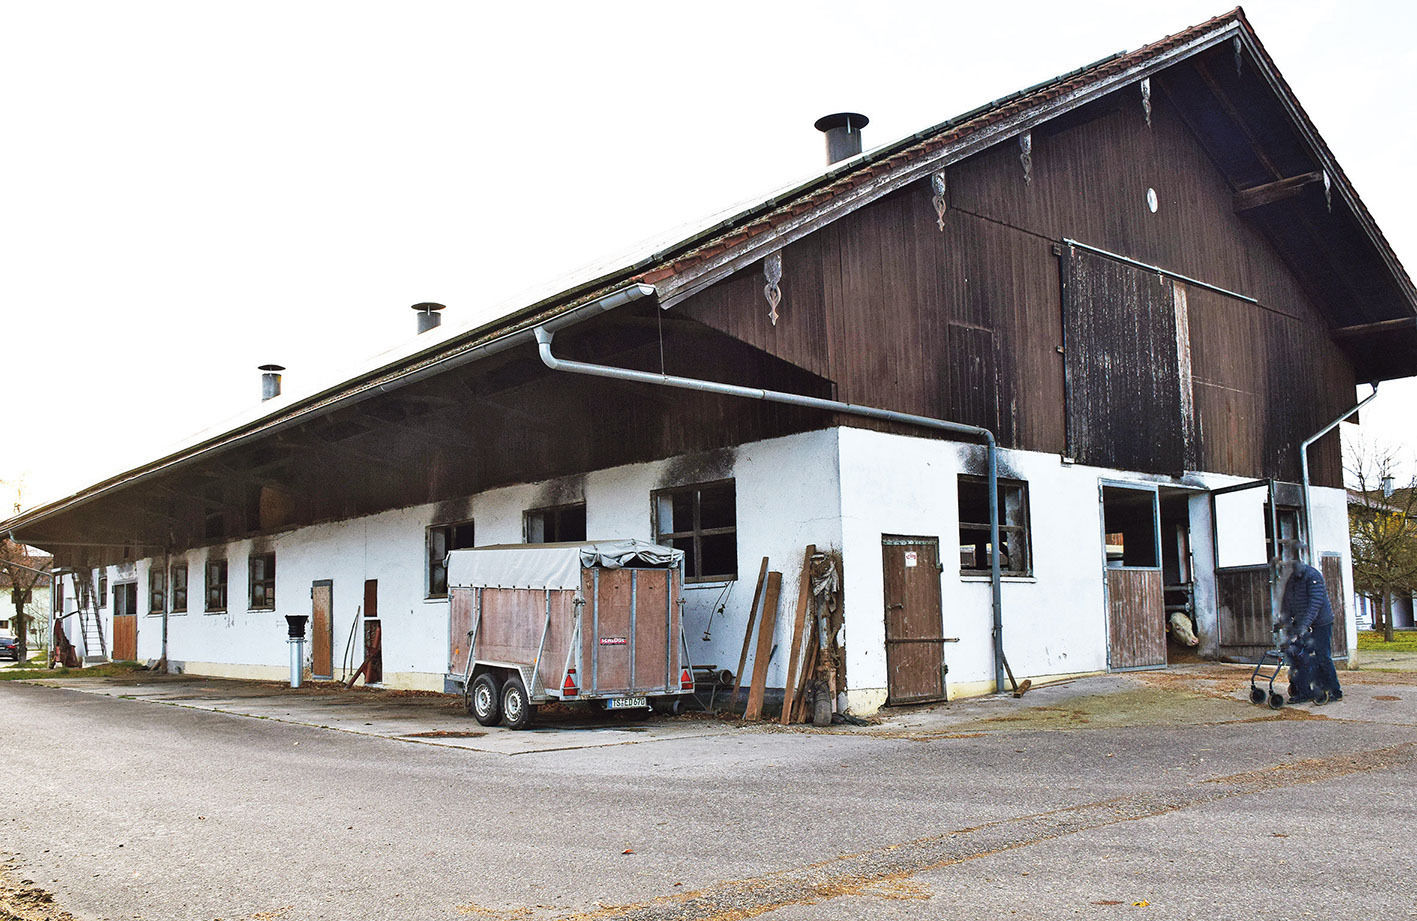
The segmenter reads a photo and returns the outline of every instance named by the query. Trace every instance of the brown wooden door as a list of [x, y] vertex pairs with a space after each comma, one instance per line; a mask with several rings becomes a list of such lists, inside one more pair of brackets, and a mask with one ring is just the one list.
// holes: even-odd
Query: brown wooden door
[[114, 605], [112, 655], [113, 661], [132, 661], [137, 659], [137, 583], [116, 584], [113, 589], [113, 601]]
[[1346, 608], [1344, 601], [1346, 594], [1344, 590], [1343, 578], [1342, 555], [1335, 553], [1323, 553], [1320, 559], [1320, 567], [1329, 597], [1334, 619], [1332, 639], [1332, 655], [1334, 659], [1346, 658], [1348, 654], [1346, 626]]
[[313, 678], [333, 679], [333, 665], [332, 580], [319, 580], [312, 584], [311, 595], [312, 603], [311, 614], [312, 656], [311, 673]]
[[382, 682], [382, 644], [381, 623], [379, 619], [377, 601], [377, 580], [366, 580], [364, 587], [364, 637], [365, 657], [370, 664], [365, 679], [367, 684], [377, 684]]
[[1108, 569], [1107, 584], [1109, 627], [1109, 667], [1114, 670], [1161, 667], [1166, 665], [1165, 619], [1161, 569]]
[[888, 682], [888, 703], [895, 704], [920, 702], [946, 699], [943, 624], [941, 603], [939, 541], [934, 537], [886, 537], [882, 539], [884, 579], [886, 661]]

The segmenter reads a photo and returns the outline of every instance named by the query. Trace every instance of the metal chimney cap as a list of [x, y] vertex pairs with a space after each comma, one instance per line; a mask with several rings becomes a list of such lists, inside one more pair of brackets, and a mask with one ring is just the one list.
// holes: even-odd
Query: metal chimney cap
[[849, 130], [858, 130], [869, 124], [869, 118], [859, 113], [847, 112], [842, 112], [823, 116], [814, 123], [814, 127], [818, 130], [824, 132], [839, 128], [845, 128]]
[[433, 313], [445, 309], [445, 305], [439, 303], [429, 302], [423, 302], [412, 305], [411, 309], [425, 313]]
[[285, 370], [285, 367], [277, 364], [266, 364], [259, 366], [258, 370], [265, 372], [279, 372]]

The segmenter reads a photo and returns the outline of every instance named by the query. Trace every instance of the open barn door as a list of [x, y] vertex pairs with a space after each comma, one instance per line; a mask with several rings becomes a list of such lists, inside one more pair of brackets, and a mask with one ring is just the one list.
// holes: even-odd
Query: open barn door
[[1271, 480], [1258, 480], [1211, 491], [1212, 517], [1216, 565], [1215, 574], [1219, 651], [1220, 658], [1235, 661], [1257, 661], [1260, 655], [1274, 645], [1273, 633], [1277, 608], [1276, 579], [1270, 555], [1271, 536], [1280, 532], [1275, 495], [1275, 483]]
[[1145, 485], [1103, 482], [1099, 488], [1102, 515], [1108, 624], [1108, 665], [1113, 671], [1164, 667], [1167, 663], [1159, 502], [1157, 488]]

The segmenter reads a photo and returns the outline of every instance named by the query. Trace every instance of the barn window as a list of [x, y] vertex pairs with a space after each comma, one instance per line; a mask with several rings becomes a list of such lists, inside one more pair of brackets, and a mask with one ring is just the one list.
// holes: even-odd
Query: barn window
[[97, 570], [97, 589], [98, 599], [97, 606], [102, 607], [107, 606], [108, 586], [108, 579], [106, 566]]
[[448, 592], [446, 561], [446, 554], [453, 550], [474, 547], [474, 528], [472, 520], [459, 523], [433, 526], [427, 530], [427, 598], [447, 597]]
[[165, 575], [161, 568], [150, 568], [148, 575], [149, 599], [149, 614], [162, 614], [165, 606]]
[[249, 609], [270, 610], [275, 607], [275, 552], [268, 553], [252, 555], [249, 559]]
[[170, 612], [175, 613], [185, 613], [187, 609], [188, 575], [188, 563], [184, 561], [172, 565], [170, 574], [171, 596], [171, 605]]
[[[961, 575], [991, 574], [988, 481], [982, 477], [961, 475], [958, 480], [959, 523]], [[999, 479], [997, 488], [1000, 546], [999, 550], [1001, 573], [1014, 576], [1025, 576], [1031, 574], [1031, 563], [1027, 485], [1022, 481]]]
[[689, 582], [723, 581], [737, 579], [736, 508], [736, 493], [733, 479], [656, 491], [651, 495], [656, 542], [685, 552], [685, 580]]
[[228, 567], [226, 559], [209, 559], [206, 564], [206, 578], [205, 587], [206, 599], [205, 610], [209, 612], [225, 612], [227, 605]]
[[583, 541], [587, 539], [586, 507], [584, 503], [529, 510], [524, 513], [524, 538], [527, 543], [549, 543], [575, 541]]
[[1142, 489], [1106, 486], [1102, 490], [1102, 498], [1107, 566], [1111, 568], [1159, 568], [1159, 535], [1156, 492], [1146, 489]]

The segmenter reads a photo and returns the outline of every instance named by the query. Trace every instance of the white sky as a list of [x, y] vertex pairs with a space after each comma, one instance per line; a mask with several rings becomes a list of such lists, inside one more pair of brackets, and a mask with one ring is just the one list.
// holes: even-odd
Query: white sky
[[[259, 401], [259, 363], [286, 364], [285, 390], [307, 391], [345, 367], [413, 335], [412, 302], [445, 302], [445, 323], [468, 324], [509, 296], [681, 224], [819, 170], [824, 144], [811, 122], [829, 111], [868, 113], [867, 146], [888, 142], [998, 97], [1123, 49], [1133, 49], [1227, 10], [1225, 1], [1068, 3], [560, 3], [491, 5], [435, 2], [48, 3], [0, 1], [0, 164], [0, 331], [9, 403], [0, 435], [0, 481], [24, 481], [26, 507], [57, 497], [146, 459]], [[1417, 76], [1417, 3], [1266, 0], [1245, 5], [1258, 33], [1406, 265], [1417, 267], [1417, 197], [1410, 173], [1417, 140], [1412, 98]], [[1414, 453], [1417, 384], [1389, 383], [1365, 416], [1364, 430]]]

